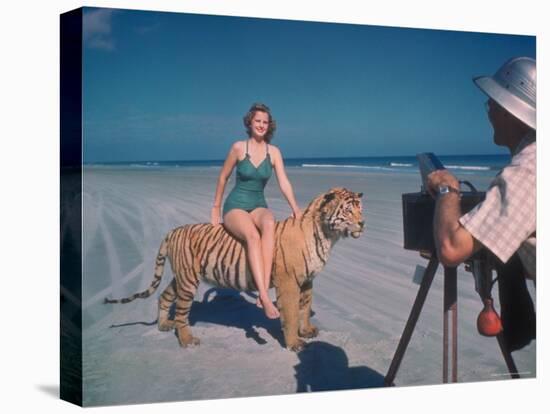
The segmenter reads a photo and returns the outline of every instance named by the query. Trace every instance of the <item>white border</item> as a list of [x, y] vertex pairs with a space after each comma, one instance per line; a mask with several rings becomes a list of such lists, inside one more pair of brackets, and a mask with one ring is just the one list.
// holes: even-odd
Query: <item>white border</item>
[[[78, 409], [53, 396], [58, 385], [59, 267], [58, 169], [59, 157], [59, 71], [59, 14], [83, 5], [92, 6], [218, 14], [381, 25], [537, 35], [539, 168], [539, 190], [547, 173], [542, 161], [547, 152], [544, 140], [548, 115], [548, 79], [540, 75], [548, 73], [548, 30], [542, 1], [507, 2], [503, 1], [382, 1], [374, 6], [350, 0], [324, 2], [211, 0], [182, 1], [108, 0], [83, 4], [77, 1], [59, 0], [55, 2], [11, 2], [3, 6], [0, 26], [2, 47], [1, 83], [2, 117], [0, 134], [2, 146], [2, 208], [1, 213], [3, 298], [2, 305], [2, 362], [0, 366], [3, 388], [1, 403], [4, 410], [70, 412]], [[97, 410], [139, 413], [163, 411], [167, 413], [196, 410], [254, 412], [279, 412], [286, 409], [327, 412], [336, 410], [393, 412], [398, 410], [445, 413], [460, 412], [467, 408], [492, 412], [535, 412], [543, 410], [544, 388], [548, 389], [548, 358], [542, 351], [547, 333], [542, 329], [547, 309], [543, 301], [548, 262], [540, 252], [546, 252], [545, 233], [548, 221], [539, 213], [539, 279], [537, 287], [539, 328], [537, 370], [538, 379], [517, 381], [322, 393], [301, 395], [111, 407]], [[539, 212], [549, 211], [546, 197], [539, 197]]]

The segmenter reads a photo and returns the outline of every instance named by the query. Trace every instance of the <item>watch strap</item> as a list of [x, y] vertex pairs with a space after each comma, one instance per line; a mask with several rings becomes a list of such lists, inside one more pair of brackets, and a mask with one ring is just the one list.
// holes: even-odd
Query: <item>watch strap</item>
[[446, 185], [441, 185], [443, 186], [439, 186], [439, 192], [438, 190], [439, 195], [443, 195], [451, 193], [454, 193], [460, 196], [461, 194], [459, 190], [453, 187]]

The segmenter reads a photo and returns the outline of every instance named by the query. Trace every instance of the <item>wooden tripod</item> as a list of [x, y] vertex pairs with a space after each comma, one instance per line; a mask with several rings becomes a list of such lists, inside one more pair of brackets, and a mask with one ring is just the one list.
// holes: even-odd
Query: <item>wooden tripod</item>
[[[457, 271], [456, 267], [444, 267], [444, 314], [443, 337], [443, 383], [449, 382], [449, 311], [451, 314], [451, 382], [457, 382]], [[425, 271], [420, 287], [395, 353], [384, 381], [386, 386], [394, 386], [394, 380], [405, 353], [419, 317], [439, 264], [436, 253], [432, 252], [428, 266]], [[497, 337], [500, 349], [512, 378], [520, 378], [510, 351], [507, 348], [501, 332]]]

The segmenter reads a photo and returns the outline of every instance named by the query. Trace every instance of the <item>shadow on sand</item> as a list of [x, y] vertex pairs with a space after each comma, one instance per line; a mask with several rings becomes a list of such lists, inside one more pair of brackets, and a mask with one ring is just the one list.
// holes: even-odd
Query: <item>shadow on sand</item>
[[[279, 319], [271, 320], [266, 317], [262, 309], [258, 308], [255, 304], [248, 301], [236, 290], [228, 289], [212, 288], [205, 292], [202, 302], [194, 301], [189, 314], [189, 320], [191, 327], [198, 322], [203, 322], [232, 327], [239, 328], [243, 330], [247, 338], [251, 338], [258, 344], [263, 345], [267, 343], [266, 339], [263, 339], [255, 327], [263, 328], [284, 348], [284, 339]], [[157, 320], [150, 322], [146, 322], [140, 321], [114, 325], [109, 326], [112, 328], [117, 328], [137, 325], [152, 326], [157, 325]], [[173, 304], [170, 311], [170, 318], [173, 319], [175, 312], [175, 304]]]
[[295, 374], [297, 382], [297, 392], [342, 390], [370, 388], [384, 386], [384, 376], [376, 371], [365, 366], [351, 367], [348, 366], [348, 359], [343, 349], [328, 343], [319, 341], [312, 341], [298, 355], [300, 363], [294, 367], [296, 372]]
[[248, 301], [237, 291], [229, 289], [212, 288], [205, 292], [202, 302], [194, 301], [190, 311], [189, 320], [192, 326], [199, 322], [203, 322], [238, 328], [243, 330], [247, 338], [251, 338], [257, 343], [261, 345], [268, 343], [265, 339], [261, 337], [256, 327], [263, 328], [284, 347], [284, 339], [279, 319], [273, 320], [267, 318], [262, 309], [258, 308], [255, 304]]

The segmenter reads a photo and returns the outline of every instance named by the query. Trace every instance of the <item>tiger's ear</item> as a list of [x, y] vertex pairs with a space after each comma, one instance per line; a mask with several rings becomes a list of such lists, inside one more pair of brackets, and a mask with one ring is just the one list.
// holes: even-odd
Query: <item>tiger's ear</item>
[[336, 193], [334, 192], [330, 192], [326, 194], [325, 193], [324, 200], [325, 202], [329, 202], [335, 198], [336, 197]]
[[320, 205], [320, 209], [322, 210], [329, 202], [335, 199], [336, 195], [336, 193], [331, 191], [331, 192], [325, 194], [323, 198], [323, 200]]
[[364, 195], [363, 194], [361, 191], [360, 193], [356, 193], [357, 197], [360, 198]]

